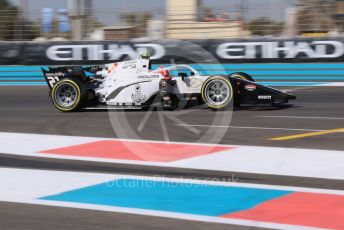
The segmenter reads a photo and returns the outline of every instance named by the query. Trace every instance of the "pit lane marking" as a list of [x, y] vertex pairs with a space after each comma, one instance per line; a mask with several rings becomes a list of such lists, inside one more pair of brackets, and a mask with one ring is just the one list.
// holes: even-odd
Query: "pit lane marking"
[[269, 140], [277, 141], [281, 141], [294, 139], [298, 139], [303, 138], [316, 136], [329, 134], [336, 133], [344, 132], [344, 128], [340, 128], [338, 129], [327, 130], [325, 131], [312, 132], [301, 134], [291, 135], [278, 137], [270, 138]]
[[344, 118], [340, 117], [317, 117], [301, 116], [257, 116], [255, 117], [266, 118], [278, 118], [295, 119], [315, 119], [332, 120], [344, 120]]

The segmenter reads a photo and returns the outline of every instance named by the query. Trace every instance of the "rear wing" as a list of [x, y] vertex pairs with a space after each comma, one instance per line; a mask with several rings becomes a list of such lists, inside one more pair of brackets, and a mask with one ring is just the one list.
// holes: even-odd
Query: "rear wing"
[[87, 76], [86, 72], [93, 73], [97, 71], [99, 67], [95, 66], [88, 67], [78, 66], [66, 66], [64, 67], [50, 67], [47, 69], [41, 68], [42, 72], [47, 83], [50, 89], [52, 89], [55, 85], [58, 82], [62, 79], [67, 78], [76, 77], [83, 81], [87, 78]]
[[52, 89], [57, 82], [66, 77], [67, 77], [67, 72], [59, 69], [60, 68], [50, 68], [50, 66], [48, 70], [41, 68], [42, 71], [45, 79], [50, 89]]

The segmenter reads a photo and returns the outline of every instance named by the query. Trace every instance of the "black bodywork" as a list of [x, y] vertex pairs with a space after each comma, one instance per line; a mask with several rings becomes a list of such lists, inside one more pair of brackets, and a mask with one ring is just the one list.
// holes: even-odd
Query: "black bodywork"
[[[270, 107], [279, 106], [287, 103], [291, 100], [297, 99], [295, 96], [285, 92], [258, 84], [254, 82], [242, 79], [234, 78], [227, 76], [222, 75], [222, 77], [228, 79], [231, 83], [233, 90], [234, 102], [234, 106], [239, 107]], [[175, 82], [172, 78], [171, 80], [161, 80], [160, 85], [160, 93], [162, 100], [163, 105], [165, 108], [178, 107], [177, 104], [180, 100], [193, 101], [197, 101], [198, 104], [203, 103], [203, 101], [200, 92], [199, 94], [185, 95], [175, 95], [172, 93]], [[165, 81], [166, 81], [166, 84], [161, 84]]]
[[97, 87], [97, 83], [99, 83], [97, 80], [97, 76], [88, 77], [86, 73], [87, 72], [91, 74], [95, 74], [98, 70], [100, 70], [98, 66], [87, 67], [77, 66], [68, 66], [64, 67], [49, 67], [47, 71], [43, 68], [41, 68], [46, 81], [50, 89], [52, 89], [55, 84], [60, 80], [66, 78], [78, 78], [80, 81], [84, 83], [86, 88], [93, 89], [93, 88]]
[[279, 90], [258, 84], [257, 83], [235, 78], [228, 77], [232, 85], [234, 91], [234, 95], [235, 105], [240, 106], [246, 106], [250, 107], [255, 106], [276, 106], [288, 103], [290, 99], [291, 100], [296, 99], [296, 96]]

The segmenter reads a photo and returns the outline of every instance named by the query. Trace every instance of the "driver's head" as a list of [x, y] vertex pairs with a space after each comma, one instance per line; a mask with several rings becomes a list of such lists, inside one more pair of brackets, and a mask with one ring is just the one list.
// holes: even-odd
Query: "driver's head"
[[165, 77], [163, 78], [170, 79], [171, 78], [169, 70], [163, 69], [159, 72]]
[[150, 54], [147, 52], [143, 52], [142, 54], [141, 52], [140, 58], [143, 59], [149, 60], [150, 58]]
[[170, 77], [170, 73], [169, 70], [163, 70], [163, 75], [166, 77]]

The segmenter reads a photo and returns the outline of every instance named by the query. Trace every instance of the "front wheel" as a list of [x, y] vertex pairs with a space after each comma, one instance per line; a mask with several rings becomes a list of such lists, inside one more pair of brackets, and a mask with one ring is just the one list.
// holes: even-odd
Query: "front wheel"
[[63, 112], [71, 112], [80, 109], [84, 101], [86, 96], [86, 92], [85, 88], [82, 83], [77, 79], [73, 79], [67, 78], [60, 81], [52, 88], [51, 95], [51, 99], [54, 106], [55, 107], [59, 110]]
[[220, 110], [229, 108], [233, 101], [233, 89], [229, 80], [222, 76], [214, 76], [209, 78], [203, 83], [201, 91], [202, 97], [203, 100], [206, 105], [212, 109], [216, 110]]

